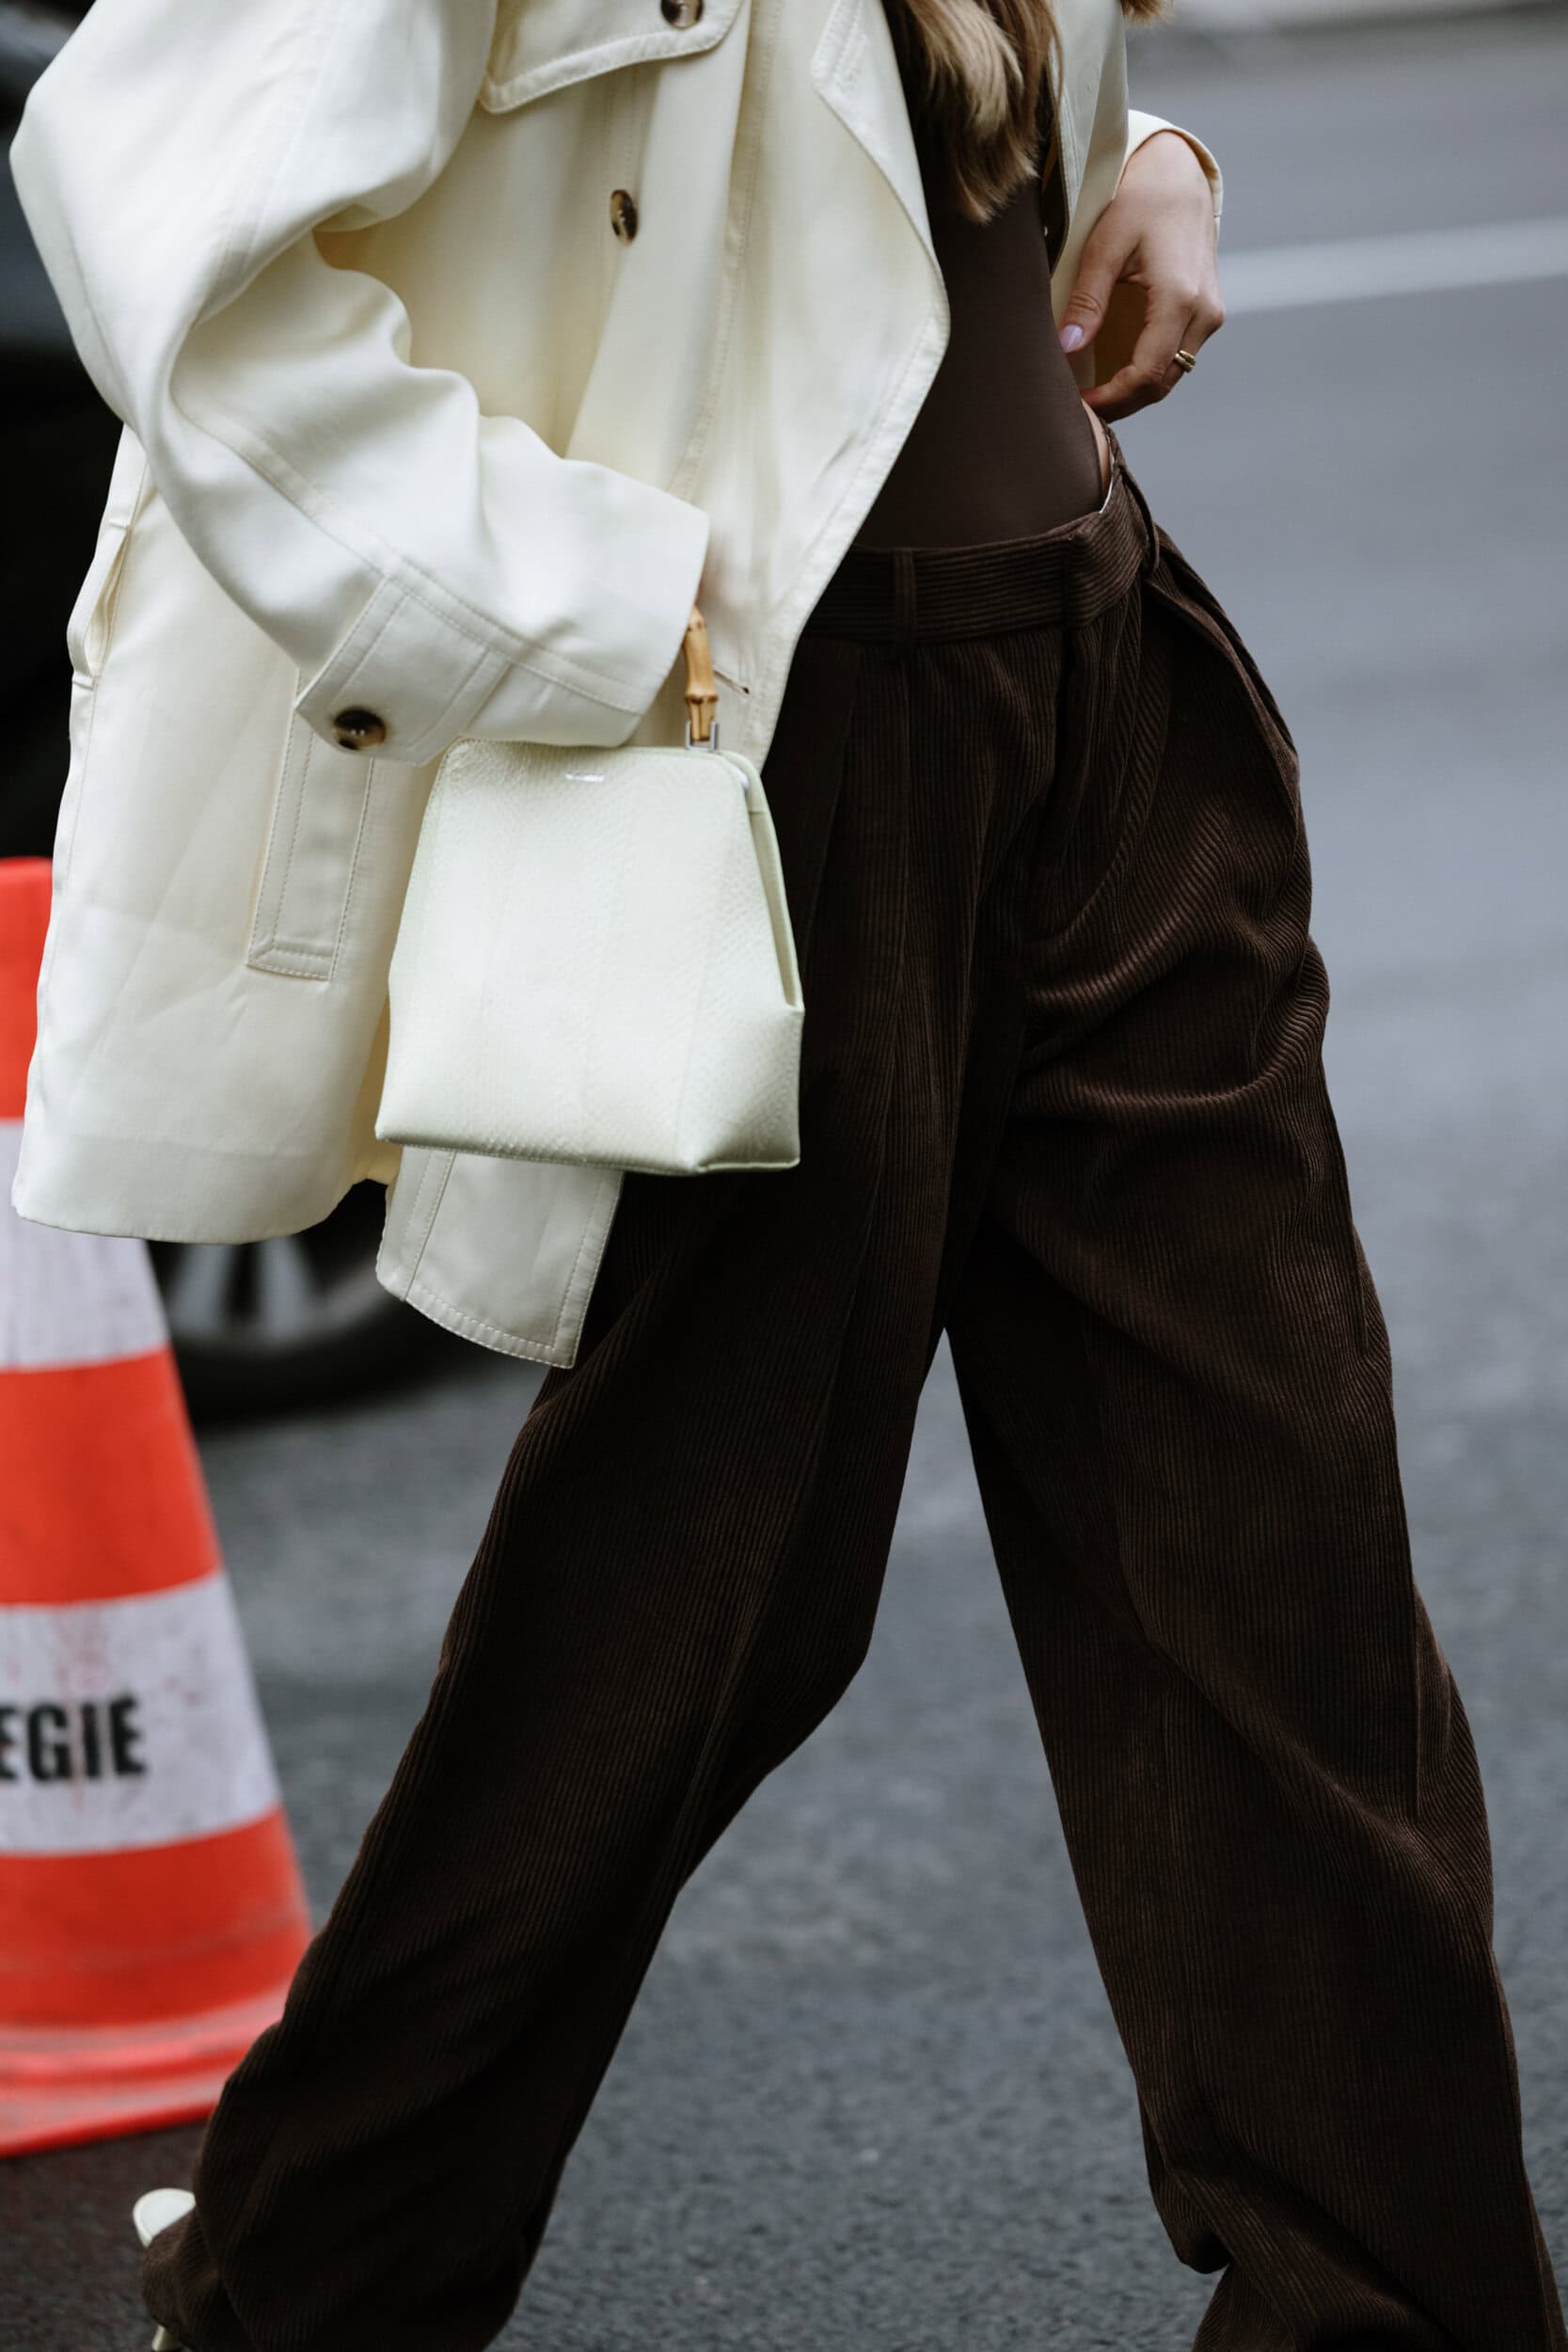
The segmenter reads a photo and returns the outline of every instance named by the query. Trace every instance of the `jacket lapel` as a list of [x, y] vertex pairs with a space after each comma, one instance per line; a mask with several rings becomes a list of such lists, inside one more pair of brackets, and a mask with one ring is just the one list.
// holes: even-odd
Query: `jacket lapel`
[[920, 171], [895, 54], [880, 0], [834, 0], [812, 56], [811, 74], [814, 87], [889, 182], [940, 278]]
[[[930, 261], [940, 275], [897, 59], [880, 0], [834, 0], [810, 59], [813, 85], [881, 172], [898, 199]], [[1066, 242], [1083, 175], [1084, 158], [1078, 126], [1085, 106], [1092, 117], [1103, 64], [1104, 42], [1094, 40], [1093, 11], [1080, 0], [1056, 0], [1057, 22], [1070, 72], [1059, 103], [1059, 151], [1056, 167], [1042, 196], [1042, 216], [1053, 266]]]

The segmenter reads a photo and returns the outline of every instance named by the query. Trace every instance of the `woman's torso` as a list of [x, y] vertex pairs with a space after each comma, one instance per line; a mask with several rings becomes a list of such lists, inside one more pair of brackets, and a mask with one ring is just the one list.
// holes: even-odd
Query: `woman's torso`
[[[885, 0], [920, 165], [932, 236], [951, 307], [951, 338], [930, 389], [855, 540], [857, 546], [974, 544], [1037, 534], [1092, 510], [1101, 501], [1101, 462], [1094, 429], [1056, 332], [1052, 310], [1051, 268], [1066, 225], [1058, 165], [1042, 187], [1036, 177], [1024, 182], [991, 220], [980, 226], [961, 216], [948, 194], [939, 134], [926, 115], [910, 36], [895, 13], [902, 0]], [[1051, 102], [1048, 83], [1042, 84], [1038, 152], [1043, 159], [1050, 143]]]

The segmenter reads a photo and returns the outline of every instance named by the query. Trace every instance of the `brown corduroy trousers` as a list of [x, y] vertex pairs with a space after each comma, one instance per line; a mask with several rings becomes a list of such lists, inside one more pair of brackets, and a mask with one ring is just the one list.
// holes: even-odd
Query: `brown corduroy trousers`
[[627, 1178], [576, 1366], [548, 1374], [517, 1440], [444, 1642], [427, 1708], [285, 2009], [230, 2076], [198, 2156], [196, 2212], [153, 2241], [142, 2278], [150, 2309], [196, 2352], [478, 2352], [512, 2312], [566, 2162], [680, 1886], [758, 1783], [822, 1722], [870, 1639], [923, 1380], [947, 1331], [988, 1519], [1093, 1942], [1138, 2091], [1153, 2199], [1178, 2256], [1220, 2277], [1196, 2339], [1204, 2352], [1562, 2352], [1564, 2324], [1523, 2163], [1512, 2033], [1492, 1950], [1489, 1835], [1468, 1723], [1411, 1576], [1382, 1317], [1355, 1235], [1320, 1053], [1326, 1008], [1291, 739], [1234, 627], [1151, 516], [1119, 453], [1105, 505], [1048, 535], [962, 549], [850, 549], [801, 636], [766, 771], [803, 966], [802, 1160], [787, 1172]]

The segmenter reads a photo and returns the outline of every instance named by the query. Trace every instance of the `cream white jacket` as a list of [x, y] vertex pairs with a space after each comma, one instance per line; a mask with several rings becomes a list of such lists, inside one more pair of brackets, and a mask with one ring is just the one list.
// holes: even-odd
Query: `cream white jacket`
[[[570, 1364], [621, 1186], [619, 1171], [389, 1148], [372, 1135], [386, 1045], [386, 975], [422, 806], [438, 755], [459, 734], [592, 746], [681, 739], [681, 635], [699, 588], [718, 674], [722, 738], [762, 764], [800, 626], [874, 501], [940, 364], [950, 321], [881, 0], [101, 0], [32, 91], [11, 155], [21, 199], [86, 365], [125, 428], [94, 558], [71, 619], [71, 755], [14, 1202], [24, 1216], [65, 1228], [187, 1241], [260, 1239], [314, 1223], [361, 1177], [388, 1184], [380, 1279], [438, 1321], [499, 1350]], [[1129, 114], [1118, 0], [1056, 0], [1065, 58], [1059, 110], [1070, 230], [1053, 280], [1058, 313], [1071, 290], [1084, 238], [1156, 117]], [[340, 748], [333, 718], [351, 708], [376, 714], [386, 732], [374, 753]], [[1127, 328], [1108, 321], [1087, 363], [1103, 381], [1125, 354]]]

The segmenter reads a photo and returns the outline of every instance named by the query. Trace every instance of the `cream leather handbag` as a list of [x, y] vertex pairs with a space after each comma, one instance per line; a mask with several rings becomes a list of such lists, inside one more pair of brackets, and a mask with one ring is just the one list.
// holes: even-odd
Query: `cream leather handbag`
[[800, 1159], [798, 1090], [803, 1003], [775, 834], [759, 771], [743, 755], [721, 751], [707, 628], [694, 606], [686, 635], [686, 747], [642, 745], [596, 750], [461, 739], [442, 757], [425, 811], [389, 971], [390, 1044], [374, 1132], [385, 1140], [493, 1155], [677, 1173], [791, 1167]]

